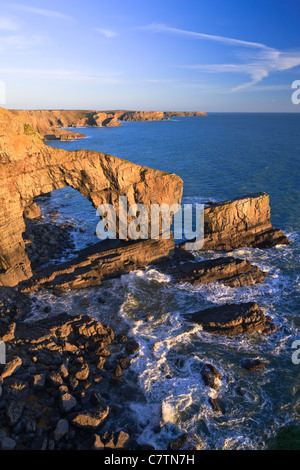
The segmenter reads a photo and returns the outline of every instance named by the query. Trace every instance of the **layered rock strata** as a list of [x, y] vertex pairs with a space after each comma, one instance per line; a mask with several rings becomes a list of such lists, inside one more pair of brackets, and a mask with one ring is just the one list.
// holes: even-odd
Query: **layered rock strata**
[[187, 282], [194, 284], [205, 284], [217, 281], [229, 287], [238, 287], [255, 284], [263, 281], [268, 274], [260, 269], [258, 266], [252, 265], [249, 261], [230, 257], [222, 257], [218, 258], [197, 262], [187, 262], [177, 266], [173, 267], [165, 271], [173, 277], [175, 281], [180, 283]]
[[202, 325], [203, 329], [208, 332], [221, 335], [233, 335], [242, 333], [261, 332], [268, 334], [276, 331], [276, 326], [271, 318], [265, 315], [262, 309], [254, 302], [246, 302], [248, 303], [232, 304], [226, 304], [221, 306], [213, 307], [194, 313], [185, 315], [185, 319]]
[[132, 242], [131, 241], [121, 243], [113, 240], [99, 243], [82, 250], [77, 258], [59, 265], [38, 270], [30, 280], [20, 283], [19, 287], [21, 291], [26, 292], [40, 288], [63, 290], [74, 289], [79, 289], [91, 286], [99, 285], [105, 280], [112, 278], [116, 278], [140, 268], [144, 268], [155, 261], [158, 265], [159, 261], [164, 262], [168, 258], [172, 256], [174, 249], [174, 240], [149, 240]]
[[32, 205], [33, 199], [37, 196], [65, 186], [70, 186], [76, 189], [90, 200], [96, 209], [101, 203], [111, 203], [118, 212], [119, 196], [127, 196], [128, 206], [138, 203], [144, 203], [150, 214], [150, 205], [166, 203], [170, 205], [180, 203], [182, 192], [182, 180], [177, 176], [146, 168], [106, 154], [85, 150], [70, 152], [64, 150], [46, 147], [37, 133], [28, 133], [22, 121], [14, 113], [2, 108], [0, 114], [0, 196], [1, 203], [0, 220], [0, 285], [15, 285], [19, 282], [32, 276], [31, 266], [25, 251], [25, 246], [22, 234], [25, 230], [24, 211]]
[[171, 112], [143, 111], [135, 111], [115, 110], [111, 111], [75, 110], [11, 110], [12, 113], [25, 124], [30, 125], [34, 131], [38, 132], [42, 138], [48, 141], [55, 140], [71, 140], [86, 137], [83, 133], [69, 131], [61, 128], [67, 128], [72, 127], [76, 128], [87, 127], [113, 127], [120, 126], [122, 121], [161, 121], [173, 116], [202, 116], [207, 114], [202, 112]]
[[269, 196], [263, 192], [248, 195], [228, 201], [211, 204], [204, 209], [204, 242], [202, 250], [222, 250], [227, 251], [238, 248], [248, 246], [259, 248], [269, 248], [278, 245], [286, 245], [290, 242], [281, 229], [273, 229], [271, 220], [269, 200]]

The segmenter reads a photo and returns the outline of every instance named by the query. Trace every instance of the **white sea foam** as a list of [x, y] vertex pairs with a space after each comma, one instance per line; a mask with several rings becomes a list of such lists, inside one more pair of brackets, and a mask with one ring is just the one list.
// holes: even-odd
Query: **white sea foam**
[[[67, 311], [76, 314], [88, 313], [103, 322], [110, 324], [117, 333], [119, 328], [129, 327], [128, 336], [133, 335], [140, 345], [140, 350], [132, 362], [130, 370], [138, 374], [138, 382], [142, 399], [128, 402], [128, 407], [135, 418], [139, 433], [138, 442], [151, 444], [157, 449], [165, 450], [170, 440], [185, 431], [197, 434], [208, 449], [249, 449], [262, 448], [278, 427], [296, 417], [299, 401], [295, 378], [300, 372], [291, 360], [291, 343], [299, 337], [299, 290], [300, 276], [294, 272], [299, 265], [299, 233], [290, 233], [291, 246], [275, 247], [268, 250], [245, 248], [234, 250], [226, 255], [246, 259], [270, 274], [261, 284], [232, 289], [217, 282], [205, 285], [173, 284], [171, 278], [154, 269], [139, 270], [123, 276], [119, 279], [104, 282], [101, 286], [77, 292], [67, 292], [59, 299], [46, 291], [33, 294], [36, 301], [28, 320], [33, 321], [45, 315], [43, 308], [50, 303], [53, 307], [48, 316], [60, 311]], [[216, 336], [204, 331], [199, 325], [186, 321], [184, 314], [199, 311], [212, 305], [255, 301], [274, 319], [279, 331], [269, 336], [263, 336], [258, 333], [233, 337]], [[201, 376], [201, 368], [204, 363], [212, 363], [222, 374], [221, 388], [217, 392], [205, 386]], [[266, 369], [256, 374], [251, 374], [240, 366], [245, 358], [259, 358], [265, 362]], [[65, 190], [58, 220], [65, 222], [64, 217], [76, 202], [72, 191]], [[92, 224], [93, 215], [84, 214], [84, 209], [69, 219], [87, 225]], [[225, 409], [225, 415], [215, 414], [208, 400], [216, 397]], [[74, 234], [77, 249], [90, 242], [89, 234]], [[225, 254], [210, 252], [196, 253], [198, 259], [218, 258]], [[208, 198], [186, 198], [184, 202], [206, 202]], [[53, 208], [62, 200], [60, 196], [50, 202]], [[84, 307], [80, 305], [83, 299], [90, 300], [90, 306]], [[106, 301], [100, 304], [96, 301], [100, 295]], [[244, 395], [237, 394], [237, 388], [242, 389]]]

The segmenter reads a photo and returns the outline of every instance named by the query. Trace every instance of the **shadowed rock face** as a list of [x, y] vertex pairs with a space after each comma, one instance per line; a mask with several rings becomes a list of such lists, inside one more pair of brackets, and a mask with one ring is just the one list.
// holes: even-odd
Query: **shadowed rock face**
[[28, 292], [40, 288], [44, 288], [64, 291], [70, 289], [79, 289], [92, 286], [99, 285], [106, 279], [115, 278], [140, 268], [144, 268], [155, 260], [159, 266], [159, 260], [163, 261], [172, 255], [174, 250], [174, 242], [172, 239], [168, 240], [150, 240], [121, 242], [113, 240], [98, 243], [81, 251], [78, 257], [68, 262], [62, 263], [58, 266], [49, 267], [37, 270], [31, 279], [22, 283], [18, 286], [22, 292]]
[[30, 129], [10, 111], [0, 108], [0, 198], [1, 202], [0, 219], [0, 285], [11, 286], [17, 285], [20, 281], [30, 278], [32, 274], [30, 263], [26, 255], [22, 234], [25, 230], [25, 224], [23, 214], [27, 207], [31, 206], [34, 197], [63, 187], [70, 186], [76, 189], [93, 203], [95, 208], [104, 203], [111, 203], [118, 210], [119, 196], [127, 196], [129, 206], [138, 203], [143, 203], [148, 209], [150, 214], [150, 204], [158, 204], [165, 203], [170, 205], [180, 202], [182, 194], [182, 180], [177, 176], [146, 168], [112, 156], [97, 152], [85, 150], [69, 152], [59, 149], [50, 148], [44, 145], [39, 135]]
[[173, 277], [176, 282], [189, 282], [193, 284], [206, 284], [211, 282], [218, 281], [230, 287], [237, 287], [256, 284], [262, 281], [267, 275], [267, 273], [262, 271], [258, 266], [255, 266], [246, 260], [238, 259], [231, 257], [223, 257], [215, 259], [196, 262], [188, 262], [175, 267], [173, 267], [165, 271]]
[[205, 238], [203, 250], [229, 250], [245, 246], [250, 246], [260, 248], [268, 248], [280, 244], [289, 244], [289, 241], [282, 231], [272, 227], [270, 216], [269, 196], [263, 193], [249, 195], [229, 201], [213, 204], [209, 207], [205, 209]]
[[[249, 246], [257, 248], [269, 248], [278, 245], [288, 245], [289, 241], [282, 230], [273, 228], [271, 223], [269, 199], [268, 195], [262, 192], [247, 195], [243, 197], [218, 203], [210, 204], [204, 211], [204, 243], [201, 250], [211, 250], [228, 251], [242, 247]], [[186, 245], [182, 244], [183, 249]]]
[[204, 330], [214, 334], [227, 335], [233, 335], [241, 333], [250, 333], [256, 331], [268, 334], [276, 331], [276, 325], [273, 323], [271, 318], [265, 315], [258, 305], [254, 302], [246, 302], [248, 303], [232, 304], [228, 304], [210, 308], [194, 313], [185, 315], [186, 319], [193, 322], [198, 323], [202, 326]]

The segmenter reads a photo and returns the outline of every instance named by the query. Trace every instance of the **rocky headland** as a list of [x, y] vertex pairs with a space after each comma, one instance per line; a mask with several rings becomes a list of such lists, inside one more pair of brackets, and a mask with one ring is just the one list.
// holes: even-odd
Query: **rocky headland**
[[187, 116], [206, 116], [205, 112], [179, 112], [145, 111], [137, 111], [115, 110], [110, 111], [76, 110], [11, 110], [10, 112], [19, 120], [26, 124], [28, 132], [36, 132], [46, 141], [51, 141], [55, 140], [68, 141], [85, 137], [84, 133], [74, 132], [63, 128], [102, 127], [116, 127], [121, 125], [122, 121], [160, 121], [167, 120], [173, 117], [179, 116], [183, 117]]
[[[84, 313], [88, 300], [82, 305], [83, 315], [63, 311], [50, 304], [43, 308], [44, 317], [32, 322], [26, 321], [35, 303], [34, 293], [44, 289], [57, 296], [74, 289], [86, 289], [135, 270], [151, 266], [170, 276], [170, 282], [200, 284], [221, 283], [233, 289], [264, 282], [268, 274], [246, 260], [229, 256], [226, 252], [246, 246], [268, 249], [276, 245], [290, 243], [283, 232], [271, 225], [269, 198], [265, 193], [251, 194], [238, 199], [205, 205], [205, 242], [199, 253], [187, 252], [185, 244], [177, 246], [172, 238], [168, 240], [111, 241], [101, 242], [82, 250], [68, 262], [57, 263], [64, 248], [72, 251], [72, 226], [44, 224], [36, 197], [70, 185], [89, 199], [95, 207], [104, 202], [118, 205], [118, 195], [126, 195], [130, 205], [141, 202], [149, 208], [151, 203], [180, 203], [183, 183], [178, 176], [143, 167], [99, 152], [85, 151], [69, 152], [45, 146], [41, 137], [49, 124], [48, 112], [36, 112], [28, 122], [23, 121], [31, 114], [0, 109], [0, 195], [1, 199], [0, 224], [0, 340], [6, 343], [7, 363], [0, 366], [0, 445], [2, 449], [139, 449], [137, 430], [133, 427], [114, 430], [113, 417], [121, 413], [127, 398], [136, 392], [137, 382], [130, 368], [131, 361], [139, 352], [139, 345], [126, 329], [120, 334], [115, 334], [110, 325], [105, 325]], [[214, 306], [184, 316], [186, 321], [201, 325], [207, 335], [218, 335], [273, 334], [277, 328], [272, 319], [256, 302]], [[93, 125], [97, 112], [75, 112], [63, 121], [61, 112], [57, 111], [56, 119], [51, 118], [52, 128]], [[204, 363], [201, 370], [202, 385], [217, 390], [222, 386], [222, 376], [212, 364]], [[202, 443], [197, 436], [184, 433], [169, 445], [170, 450], [202, 449]], [[216, 397], [209, 400], [215, 413], [224, 413]], [[248, 372], [260, 371], [265, 364], [248, 364]], [[134, 120], [147, 120], [146, 116], [136, 115]], [[133, 117], [124, 113], [119, 116], [129, 120]], [[207, 259], [200, 259], [205, 252]]]
[[25, 248], [25, 243], [22, 236], [26, 227], [24, 218], [27, 208], [31, 208], [35, 197], [63, 187], [70, 186], [77, 190], [91, 201], [96, 209], [102, 203], [111, 203], [117, 210], [120, 195], [127, 196], [129, 206], [138, 203], [143, 203], [150, 210], [150, 205], [155, 203], [159, 204], [164, 203], [171, 205], [181, 202], [183, 181], [176, 175], [163, 172], [140, 166], [107, 154], [85, 150], [70, 152], [45, 146], [38, 133], [28, 133], [23, 121], [16, 118], [15, 114], [2, 108], [0, 112], [0, 165], [1, 169], [0, 178], [1, 182], [0, 191], [1, 204], [0, 221], [0, 285], [12, 286], [32, 276], [32, 269]]

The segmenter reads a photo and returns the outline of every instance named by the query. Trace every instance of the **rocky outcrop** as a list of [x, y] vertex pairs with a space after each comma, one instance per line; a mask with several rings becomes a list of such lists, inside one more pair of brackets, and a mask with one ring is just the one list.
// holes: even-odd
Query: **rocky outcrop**
[[30, 261], [33, 270], [42, 265], [61, 258], [65, 254], [74, 250], [75, 246], [72, 236], [74, 229], [73, 224], [61, 224], [49, 223], [39, 219], [38, 220], [25, 217], [26, 230], [23, 234], [23, 238], [25, 245], [25, 251]]
[[[125, 430], [115, 430], [109, 420], [114, 412], [116, 391], [111, 397], [103, 391], [111, 387], [111, 379], [116, 378], [113, 363], [109, 362], [114, 355], [130, 360], [124, 349], [128, 339], [124, 337], [122, 343], [118, 342], [112, 329], [87, 316], [73, 316], [63, 313], [30, 323], [19, 322], [8, 339], [1, 334], [0, 340], [6, 340], [7, 354], [7, 365], [0, 365], [0, 448], [11, 448], [27, 450], [58, 449], [123, 449], [128, 448], [130, 437]], [[110, 352], [113, 342], [115, 354]], [[124, 368], [124, 378], [127, 373]]]
[[164, 116], [167, 117], [182, 117], [203, 116], [207, 116], [207, 113], [205, 112], [196, 112], [176, 111], [170, 111], [168, 112], [164, 112]]
[[232, 304], [226, 304], [221, 306], [213, 307], [194, 313], [184, 315], [187, 320], [200, 324], [205, 331], [216, 334], [225, 335], [233, 335], [242, 333], [261, 332], [268, 334], [276, 331], [276, 327], [271, 318], [265, 315], [261, 308], [254, 302], [246, 302], [248, 303]]
[[[192, 284], [205, 284], [217, 281], [229, 287], [238, 287], [256, 284], [263, 281], [268, 274], [246, 260], [236, 259], [232, 257], [220, 258], [198, 262], [194, 261], [186, 261], [182, 255], [178, 255], [173, 239], [167, 240], [150, 240], [130, 242], [108, 241], [99, 243], [81, 250], [79, 255], [70, 261], [56, 265], [39, 269], [35, 257], [30, 257], [32, 267], [36, 268], [31, 279], [20, 284], [19, 288], [24, 292], [42, 288], [64, 290], [82, 288], [100, 284], [106, 279], [119, 277], [137, 269], [142, 269], [150, 265], [171, 276], [172, 280], [179, 283], [188, 282]], [[51, 246], [51, 254], [55, 256], [56, 250], [70, 247], [66, 227], [55, 227], [58, 231], [57, 242]], [[37, 228], [46, 229], [48, 224], [46, 226], [38, 225], [34, 229], [34, 236], [38, 236]], [[43, 258], [47, 255], [49, 260], [49, 253], [44, 254], [43, 243], [41, 247]], [[186, 258], [194, 257], [191, 253]], [[52, 234], [52, 226], [48, 232]]]
[[46, 141], [58, 140], [67, 141], [86, 137], [83, 133], [69, 131], [61, 128], [67, 128], [72, 127], [76, 128], [87, 127], [113, 127], [120, 126], [122, 121], [161, 121], [167, 119], [171, 116], [202, 116], [207, 114], [200, 112], [175, 112], [139, 111], [114, 110], [112, 111], [58, 110], [11, 110], [12, 113], [25, 124], [31, 127], [36, 132]]
[[255, 372], [260, 371], [265, 369], [265, 365], [261, 360], [257, 359], [247, 359], [242, 363], [242, 367], [251, 372]]
[[17, 121], [20, 121], [29, 126], [43, 138], [46, 140], [67, 140], [85, 137], [83, 133], [70, 132], [60, 128], [75, 127], [84, 127], [93, 123], [91, 116], [97, 112], [95, 111], [60, 110], [11, 110], [10, 112], [14, 115]]
[[270, 213], [269, 196], [263, 192], [248, 195], [228, 201], [211, 204], [204, 209], [204, 242], [202, 250], [222, 250], [227, 251], [238, 248], [248, 246], [259, 248], [269, 248], [278, 245], [286, 245], [290, 242], [281, 229], [273, 229], [271, 222]]
[[129, 112], [125, 112], [125, 113], [118, 116], [118, 119], [122, 121], [160, 121], [164, 120], [165, 117], [164, 112], [157, 112], [151, 111], [153, 112], [141, 111], [131, 111]]
[[222, 375], [220, 373], [212, 364], [204, 364], [201, 370], [201, 375], [205, 385], [215, 390], [217, 390], [220, 388], [221, 384]]
[[45, 142], [49, 142], [58, 140], [63, 141], [72, 141], [76, 139], [81, 139], [86, 137], [85, 134], [78, 132], [74, 132], [66, 130], [50, 129], [46, 132], [53, 132], [50, 134], [43, 134], [43, 138]]
[[99, 112], [93, 116], [93, 120], [94, 120], [96, 126], [101, 127], [116, 127], [121, 125], [121, 124], [118, 120], [118, 116], [113, 113]]
[[205, 284], [217, 281], [229, 287], [238, 287], [255, 284], [263, 281], [268, 273], [264, 272], [257, 266], [255, 266], [246, 260], [239, 259], [231, 257], [222, 257], [218, 258], [197, 262], [185, 262], [169, 269], [165, 271], [172, 276], [176, 282], [188, 282], [194, 284]]
[[201, 450], [203, 448], [203, 444], [199, 438], [199, 437], [194, 434], [192, 434], [184, 433], [176, 439], [169, 444], [168, 449], [170, 451], [176, 452], [181, 451]]
[[25, 251], [25, 244], [21, 234], [25, 231], [24, 211], [31, 205], [35, 197], [66, 186], [71, 186], [79, 191], [91, 201], [96, 208], [103, 203], [110, 203], [118, 210], [119, 195], [128, 197], [128, 206], [138, 203], [143, 203], [149, 211], [151, 203], [165, 203], [171, 205], [175, 203], [180, 203], [182, 192], [182, 180], [177, 176], [146, 168], [112, 156], [97, 152], [85, 150], [70, 152], [45, 146], [37, 133], [27, 133], [22, 120], [18, 119], [15, 113], [0, 108], [0, 198], [1, 202], [0, 221], [0, 285], [12, 286], [23, 280], [30, 278], [32, 274], [30, 263]]
[[100, 285], [105, 279], [115, 278], [133, 271], [139, 268], [144, 268], [155, 260], [158, 265], [160, 259], [163, 263], [166, 258], [170, 257], [174, 250], [174, 240], [149, 240], [132, 242], [125, 242], [121, 243], [113, 240], [99, 243], [85, 249], [81, 250], [80, 255], [76, 258], [60, 265], [37, 270], [31, 279], [18, 285], [21, 291], [26, 292], [40, 288], [63, 290], [74, 289], [79, 289], [91, 286]]

